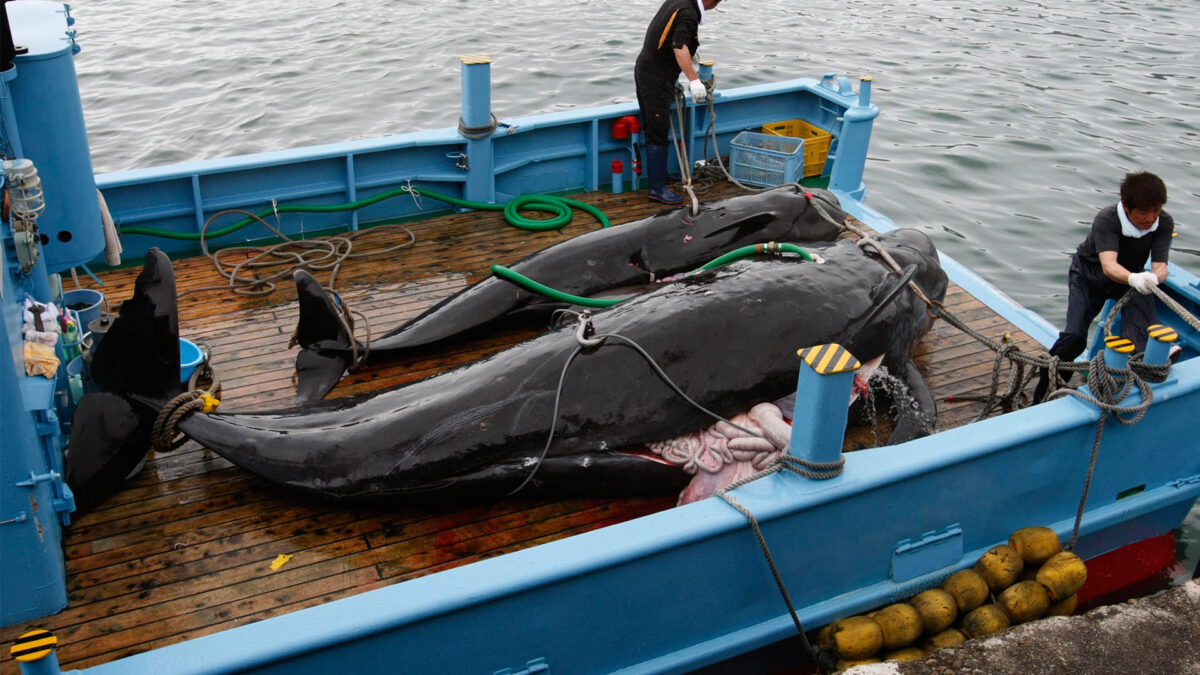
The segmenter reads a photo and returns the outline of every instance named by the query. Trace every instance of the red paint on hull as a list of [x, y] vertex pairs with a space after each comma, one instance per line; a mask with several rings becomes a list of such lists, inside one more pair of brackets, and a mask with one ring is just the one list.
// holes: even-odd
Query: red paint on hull
[[1078, 594], [1078, 614], [1099, 606], [1120, 602], [1155, 592], [1166, 587], [1174, 576], [1181, 572], [1182, 568], [1176, 559], [1176, 543], [1173, 533], [1167, 533], [1130, 544], [1086, 561], [1088, 570], [1087, 581]]

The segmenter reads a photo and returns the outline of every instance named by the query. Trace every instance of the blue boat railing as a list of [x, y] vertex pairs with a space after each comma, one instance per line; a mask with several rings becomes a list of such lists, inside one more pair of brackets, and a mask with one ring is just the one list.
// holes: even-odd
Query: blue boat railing
[[[597, 190], [610, 183], [612, 160], [621, 159], [632, 178], [629, 142], [613, 137], [612, 126], [618, 119], [639, 113], [635, 103], [505, 119], [486, 139], [467, 138], [452, 127], [395, 136], [99, 175], [96, 181], [118, 228], [136, 227], [182, 235], [197, 235], [214, 213], [235, 208], [257, 212], [285, 204], [323, 206], [351, 203], [406, 186], [427, 188], [462, 199], [499, 203], [523, 194]], [[685, 137], [690, 159], [702, 159], [706, 148], [728, 155], [730, 140], [739, 132], [779, 120], [802, 119], [834, 135], [826, 171], [831, 187], [860, 198], [863, 192], [862, 175], [871, 121], [879, 109], [861, 103], [848, 78], [829, 75], [820, 80], [804, 79], [714, 92], [712, 107], [717, 119], [710, 131], [708, 106], [689, 103]], [[357, 228], [375, 223], [421, 217], [450, 209], [441, 202], [402, 195], [355, 210], [329, 213], [281, 214], [267, 218], [287, 236]], [[198, 251], [197, 242], [126, 233], [121, 237], [126, 250], [135, 255], [153, 245], [175, 254]], [[272, 238], [272, 233], [257, 223], [217, 242], [217, 246]], [[213, 222], [213, 230], [231, 221]]]

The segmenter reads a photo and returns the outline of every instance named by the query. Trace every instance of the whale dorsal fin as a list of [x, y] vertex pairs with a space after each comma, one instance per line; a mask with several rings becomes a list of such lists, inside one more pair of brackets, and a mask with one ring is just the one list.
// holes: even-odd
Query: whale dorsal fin
[[297, 396], [302, 401], [320, 400], [333, 388], [350, 365], [352, 357], [350, 350], [352, 337], [348, 334], [331, 299], [317, 280], [305, 270], [297, 270], [294, 274], [299, 303], [299, 318], [295, 339], [302, 349], [296, 360], [298, 391]]

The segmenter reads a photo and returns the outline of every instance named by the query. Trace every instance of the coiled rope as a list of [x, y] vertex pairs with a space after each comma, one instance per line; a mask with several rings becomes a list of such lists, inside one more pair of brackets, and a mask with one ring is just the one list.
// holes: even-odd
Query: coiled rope
[[[1072, 552], [1078, 539], [1082, 519], [1106, 422], [1110, 415], [1121, 424], [1127, 426], [1139, 423], [1153, 402], [1153, 392], [1143, 377], [1138, 376], [1131, 367], [1119, 370], [1106, 366], [1104, 362], [1104, 351], [1100, 350], [1090, 361], [1087, 382], [1091, 395], [1073, 389], [1061, 389], [1050, 394], [1047, 399], [1058, 396], [1071, 395], [1097, 406], [1101, 411], [1074, 523], [1072, 536], [1065, 549]], [[1169, 373], [1169, 365], [1154, 366], [1142, 363], [1142, 355], [1138, 354], [1129, 359], [1130, 366], [1139, 362], [1144, 372], [1151, 373], [1155, 381], [1165, 380]], [[1122, 406], [1118, 403], [1128, 397], [1134, 386], [1138, 387], [1142, 401], [1135, 406]], [[1131, 418], [1124, 418], [1121, 414], [1132, 414]]]
[[[194, 412], [213, 412], [218, 405], [221, 392], [221, 384], [218, 376], [209, 364], [209, 355], [205, 352], [203, 361], [191, 375], [187, 384], [187, 390], [173, 398], [159, 412], [152, 426], [151, 435], [151, 449], [160, 452], [168, 452], [176, 449], [186, 442], [186, 437], [179, 434], [176, 427], [183, 418]], [[207, 380], [208, 386], [201, 388], [199, 383]]]
[[[1105, 364], [1103, 351], [1099, 351], [1088, 363], [1062, 363], [1056, 356], [1036, 357], [1026, 354], [1009, 342], [1009, 335], [1005, 334], [1003, 341], [996, 341], [972, 329], [937, 302], [930, 301], [914, 283], [909, 283], [929, 308], [932, 316], [942, 318], [996, 352], [993, 370], [992, 391], [987, 398], [981, 420], [996, 406], [1000, 365], [1005, 359], [1016, 365], [1016, 376], [1010, 379], [1010, 387], [1004, 396], [1014, 401], [1034, 372], [1024, 373], [1024, 365], [1047, 369], [1052, 379], [1051, 391], [1046, 400], [1067, 395], [1074, 396], [1099, 408], [1101, 412], [1070, 541], [1065, 550], [1073, 550], [1076, 544], [1106, 421], [1110, 415], [1123, 425], [1133, 425], [1141, 420], [1153, 402], [1153, 392], [1148, 383], [1164, 381], [1169, 375], [1169, 364], [1146, 364], [1140, 354], [1129, 358], [1124, 369], [1115, 369]], [[1200, 332], [1200, 321], [1160, 289], [1154, 286], [1153, 291], [1160, 300], [1196, 330]], [[1059, 370], [1074, 371], [1086, 370], [1089, 394], [1062, 386]], [[1105, 333], [1111, 336], [1114, 317], [1136, 292], [1132, 289], [1118, 300], [1105, 323]], [[1138, 404], [1130, 406], [1119, 405], [1132, 393], [1134, 387], [1138, 388], [1141, 400]], [[875, 242], [874, 247], [895, 271], [900, 272], [899, 266]], [[861, 236], [866, 235], [852, 226], [846, 226]], [[972, 397], [956, 397], [961, 401]], [[869, 238], [858, 243], [865, 245]]]
[[490, 113], [490, 120], [488, 124], [480, 126], [472, 127], [466, 125], [464, 119], [460, 116], [458, 122], [457, 130], [463, 136], [471, 140], [481, 140], [490, 136], [498, 127], [499, 123], [494, 113]]
[[[200, 232], [200, 244], [203, 255], [212, 261], [217, 272], [228, 281], [227, 285], [198, 287], [179, 293], [180, 297], [195, 292], [213, 290], [230, 290], [237, 294], [254, 297], [268, 295], [276, 289], [275, 281], [292, 275], [298, 268], [312, 272], [330, 270], [330, 280], [326, 288], [332, 291], [343, 261], [393, 253], [413, 246], [416, 238], [409, 229], [401, 225], [383, 225], [373, 229], [354, 232], [318, 240], [292, 240], [257, 214], [240, 209], [229, 209], [214, 214], [205, 223]], [[210, 252], [207, 243], [207, 231], [216, 219], [231, 214], [240, 214], [262, 225], [284, 241], [273, 246], [237, 246]], [[407, 234], [407, 240], [379, 249], [357, 253], [353, 252], [353, 240], [368, 232], [376, 233], [397, 230]], [[264, 277], [244, 276], [242, 272], [283, 266], [280, 270]], [[223, 261], [222, 256], [247, 253], [254, 255], [234, 265]]]

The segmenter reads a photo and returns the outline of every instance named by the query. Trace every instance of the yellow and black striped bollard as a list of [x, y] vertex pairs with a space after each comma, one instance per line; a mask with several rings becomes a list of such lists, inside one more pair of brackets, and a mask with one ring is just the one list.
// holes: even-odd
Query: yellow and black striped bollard
[[35, 629], [20, 636], [10, 650], [11, 655], [19, 664], [23, 675], [56, 675], [61, 672], [55, 653], [57, 639], [51, 632], [41, 629]]

